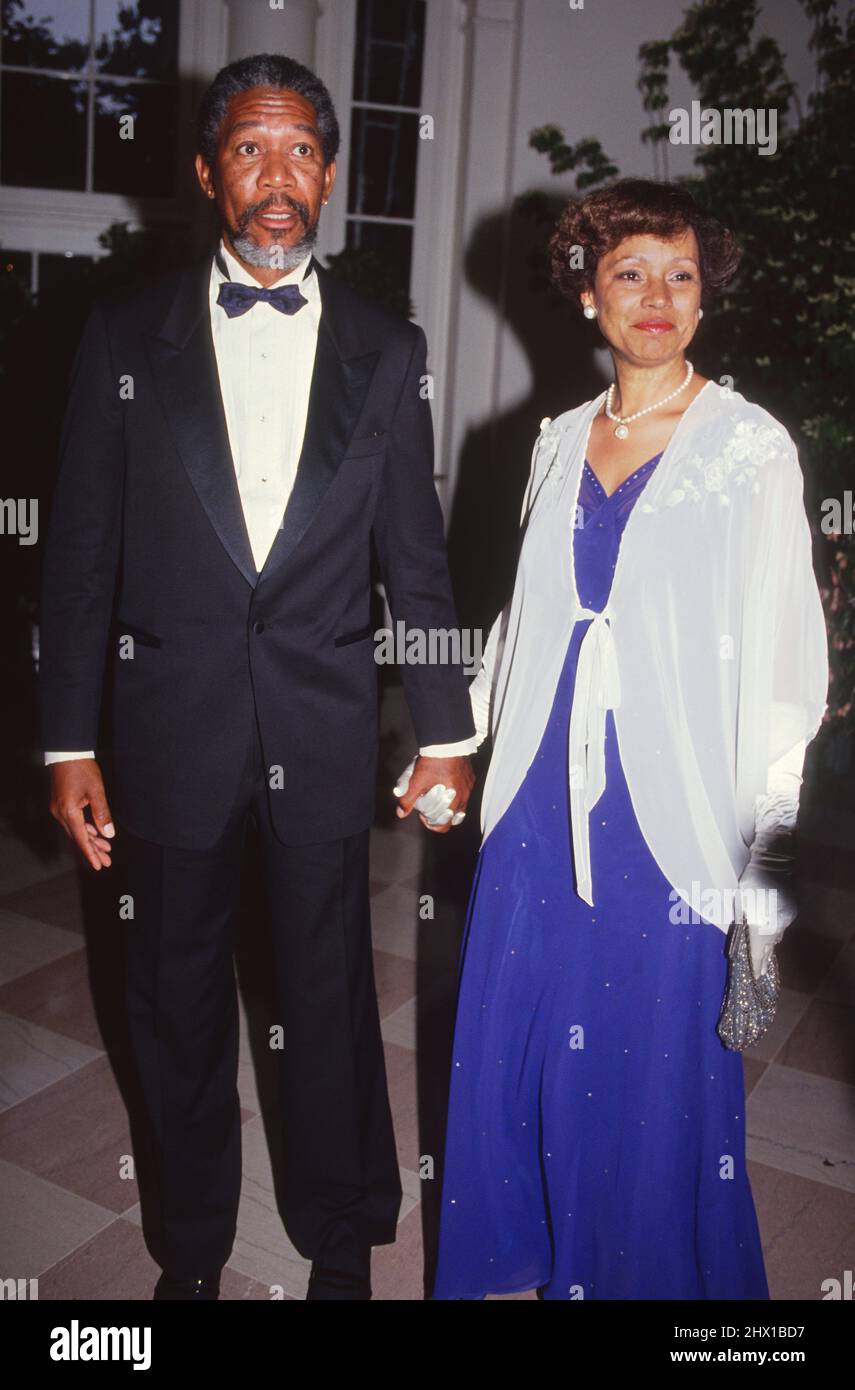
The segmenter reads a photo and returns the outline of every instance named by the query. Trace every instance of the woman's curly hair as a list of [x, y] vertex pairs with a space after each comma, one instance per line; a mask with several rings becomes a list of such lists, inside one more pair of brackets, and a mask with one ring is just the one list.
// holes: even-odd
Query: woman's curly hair
[[569, 203], [563, 210], [549, 244], [552, 281], [562, 294], [579, 303], [580, 292], [593, 289], [598, 261], [630, 235], [647, 235], [670, 240], [691, 228], [695, 234], [699, 249], [702, 298], [708, 299], [725, 287], [737, 270], [742, 253], [732, 233], [717, 218], [699, 206], [689, 192], [678, 184], [640, 179], [623, 179]]

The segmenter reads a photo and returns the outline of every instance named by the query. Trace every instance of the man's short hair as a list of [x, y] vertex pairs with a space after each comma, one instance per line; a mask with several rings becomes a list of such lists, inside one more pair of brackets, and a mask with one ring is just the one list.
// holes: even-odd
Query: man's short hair
[[202, 98], [197, 119], [196, 138], [197, 149], [209, 166], [214, 164], [220, 130], [230, 101], [235, 95], [259, 87], [293, 91], [310, 102], [315, 110], [325, 166], [335, 159], [340, 143], [340, 131], [334, 107], [328, 89], [312, 71], [289, 57], [277, 54], [259, 54], [240, 59], [224, 67], [218, 72]]

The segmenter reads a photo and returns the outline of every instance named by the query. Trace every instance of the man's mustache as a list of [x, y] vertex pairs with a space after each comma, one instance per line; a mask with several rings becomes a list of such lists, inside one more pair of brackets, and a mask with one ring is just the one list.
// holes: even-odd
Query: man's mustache
[[289, 211], [297, 215], [303, 224], [304, 230], [308, 230], [309, 220], [309, 210], [308, 205], [287, 197], [278, 200], [269, 199], [256, 204], [249, 205], [238, 218], [238, 227], [241, 234], [245, 232], [252, 218], [259, 214], [270, 210], [281, 211]]

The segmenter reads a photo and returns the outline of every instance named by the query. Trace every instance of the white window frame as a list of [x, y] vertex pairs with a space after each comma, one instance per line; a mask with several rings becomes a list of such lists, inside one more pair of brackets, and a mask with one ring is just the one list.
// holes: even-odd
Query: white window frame
[[114, 221], [126, 222], [133, 228], [155, 224], [191, 225], [194, 213], [194, 190], [191, 182], [194, 138], [192, 125], [198, 90], [192, 91], [186, 74], [199, 74], [199, 84], [209, 81], [226, 60], [227, 32], [227, 10], [224, 0], [181, 0], [178, 54], [179, 109], [178, 116], [177, 188], [175, 197], [153, 198], [71, 190], [33, 188], [10, 185], [0, 186], [0, 245], [6, 249], [39, 253], [70, 253], [99, 257], [106, 254], [97, 237]]
[[[430, 371], [434, 377], [433, 418], [436, 441], [435, 476], [441, 501], [446, 505], [450, 472], [446, 439], [453, 385], [451, 348], [453, 267], [459, 252], [456, 200], [459, 171], [467, 7], [464, 0], [427, 0], [421, 112], [434, 118], [434, 140], [420, 141], [417, 173], [410, 295], [415, 311], [415, 320], [427, 333]], [[350, 123], [353, 104], [353, 64], [356, 36], [356, 0], [339, 0], [339, 4], [324, 7], [318, 22], [316, 49], [318, 70], [329, 89], [341, 123], [343, 147], [337, 162], [337, 185], [321, 223], [318, 248], [321, 257], [339, 251], [346, 243]]]

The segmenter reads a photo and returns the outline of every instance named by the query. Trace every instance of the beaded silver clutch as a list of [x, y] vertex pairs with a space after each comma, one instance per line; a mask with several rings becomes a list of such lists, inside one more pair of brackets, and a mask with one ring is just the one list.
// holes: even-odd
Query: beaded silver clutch
[[744, 914], [742, 920], [733, 924], [727, 949], [728, 959], [728, 976], [725, 994], [717, 1028], [718, 1035], [725, 1046], [732, 1050], [742, 1051], [751, 1046], [765, 1033], [773, 1021], [780, 991], [780, 978], [777, 960], [773, 949], [766, 972], [758, 978], [754, 974], [750, 953], [748, 924]]

